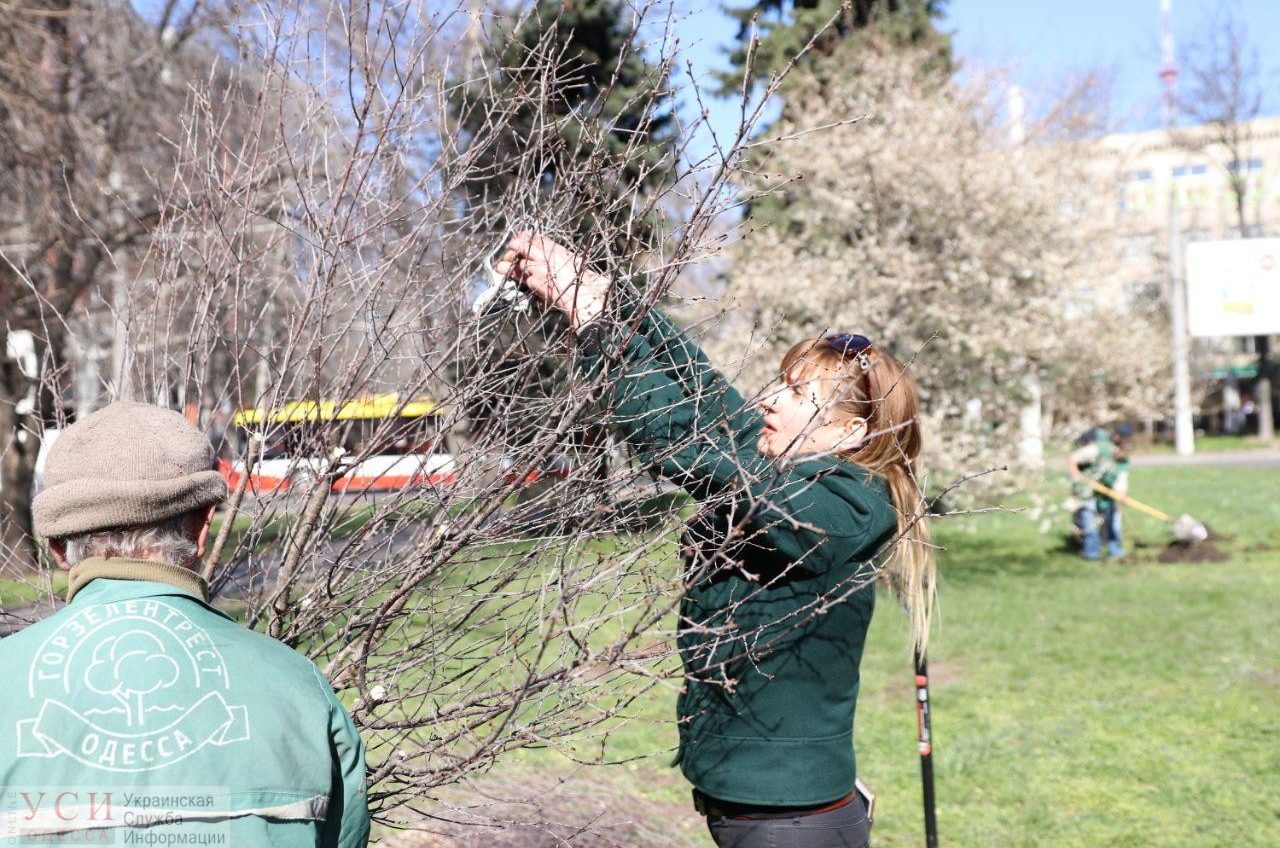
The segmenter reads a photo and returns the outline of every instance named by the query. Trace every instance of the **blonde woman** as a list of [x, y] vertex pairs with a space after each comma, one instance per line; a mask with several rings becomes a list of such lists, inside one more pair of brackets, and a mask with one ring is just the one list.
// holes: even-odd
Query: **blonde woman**
[[861, 657], [875, 599], [872, 559], [888, 550], [889, 578], [908, 610], [917, 647], [925, 643], [932, 601], [933, 559], [912, 466], [922, 446], [916, 392], [910, 376], [892, 356], [861, 335], [837, 335], [797, 342], [782, 359], [779, 387], [751, 406], [711, 367], [702, 352], [656, 309], [637, 320], [626, 306], [606, 317], [609, 279], [589, 271], [571, 250], [535, 232], [515, 234], [495, 269], [512, 277], [544, 302], [566, 314], [576, 334], [586, 367], [609, 369], [612, 378], [611, 421], [650, 468], [708, 504], [689, 525], [683, 541], [689, 564], [678, 641], [687, 682], [678, 700], [681, 766], [716, 843], [723, 848], [868, 846], [870, 829], [862, 799], [854, 792], [856, 769], [852, 735]]

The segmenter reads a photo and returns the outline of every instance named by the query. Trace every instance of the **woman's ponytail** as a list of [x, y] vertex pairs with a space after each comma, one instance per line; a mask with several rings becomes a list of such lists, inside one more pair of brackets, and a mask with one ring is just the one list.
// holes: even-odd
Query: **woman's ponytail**
[[876, 350], [870, 358], [865, 376], [866, 399], [862, 405], [868, 436], [847, 457], [854, 462], [881, 476], [887, 483], [896, 512], [898, 533], [894, 549], [887, 563], [888, 582], [909, 616], [912, 645], [922, 653], [926, 648], [936, 595], [936, 563], [927, 514], [927, 504], [920, 490], [917, 474], [917, 461], [923, 445], [916, 388], [910, 373], [891, 355]]
[[917, 461], [923, 444], [916, 387], [910, 374], [893, 356], [870, 345], [850, 352], [847, 345], [832, 345], [826, 338], [797, 343], [783, 359], [782, 372], [787, 379], [804, 379], [819, 370], [839, 374], [832, 416], [835, 420], [861, 418], [866, 422], [867, 434], [860, 443], [840, 455], [872, 472], [886, 481], [897, 516], [897, 539], [886, 565], [887, 581], [908, 614], [913, 646], [922, 652], [926, 648], [936, 593], [936, 566], [926, 504], [917, 480]]
[[887, 566], [888, 581], [908, 614], [913, 645], [922, 655], [927, 647], [931, 619], [936, 598], [936, 563], [931, 533], [927, 518], [927, 505], [919, 490], [911, 468], [897, 465], [883, 471], [898, 517], [898, 536], [895, 548]]

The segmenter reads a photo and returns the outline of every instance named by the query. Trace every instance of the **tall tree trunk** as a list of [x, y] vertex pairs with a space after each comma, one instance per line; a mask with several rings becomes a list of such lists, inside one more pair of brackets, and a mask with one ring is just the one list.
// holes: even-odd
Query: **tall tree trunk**
[[35, 415], [18, 411], [29, 402], [33, 381], [23, 372], [20, 362], [9, 354], [8, 329], [0, 325], [0, 452], [0, 568], [15, 569], [20, 573], [34, 571], [38, 564], [31, 509], [31, 498], [39, 441], [33, 429]]
[[1239, 155], [1233, 158], [1235, 173], [1229, 176], [1234, 196], [1234, 203], [1239, 231], [1239, 235], [1241, 239], [1249, 238], [1249, 233], [1247, 229], [1247, 218], [1246, 195], [1248, 189], [1244, 175], [1241, 171], [1242, 166]]
[[1259, 429], [1259, 437], [1264, 440], [1272, 440], [1275, 436], [1273, 397], [1273, 389], [1270, 371], [1269, 345], [1270, 337], [1265, 335], [1254, 338], [1258, 357], [1258, 377], [1255, 387], [1255, 405], [1258, 413]]
[[[1257, 374], [1254, 391], [1259, 427], [1259, 438], [1266, 440], [1274, 439], [1274, 417], [1271, 400], [1271, 384], [1269, 370], [1269, 335], [1254, 336], [1255, 348], [1258, 357]], [[1230, 148], [1232, 152], [1232, 166], [1229, 177], [1234, 193], [1235, 209], [1240, 239], [1250, 238], [1248, 223], [1246, 196], [1249, 187], [1245, 170], [1245, 158], [1237, 140]]]
[[[38, 303], [14, 304], [11, 298], [13, 277], [0, 278], [0, 306], [8, 321], [0, 326], [0, 451], [0, 565], [30, 572], [38, 568], [39, 560], [31, 504], [34, 493], [35, 473], [43, 435], [48, 427], [61, 427], [66, 425], [59, 388], [66, 377], [65, 330], [60, 320], [46, 320], [43, 314], [45, 307]], [[31, 328], [32, 363], [25, 369], [19, 349], [10, 354], [11, 327]], [[71, 263], [62, 261], [56, 253], [50, 260], [51, 273], [69, 273]]]
[[[1265, 440], [1274, 439], [1274, 417], [1270, 402], [1271, 386], [1268, 368], [1269, 336], [1254, 336], [1255, 348], [1258, 358], [1257, 372], [1258, 376], [1255, 382], [1254, 391], [1259, 424], [1259, 437]], [[1235, 210], [1239, 235], [1242, 240], [1250, 237], [1248, 226], [1246, 195], [1248, 188], [1244, 171], [1243, 157], [1236, 151], [1232, 157], [1232, 169], [1228, 176], [1233, 189]]]

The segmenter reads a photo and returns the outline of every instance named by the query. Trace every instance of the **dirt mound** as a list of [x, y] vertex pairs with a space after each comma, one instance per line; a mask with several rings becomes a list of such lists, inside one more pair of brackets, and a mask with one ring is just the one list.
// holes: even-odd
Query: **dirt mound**
[[[607, 774], [589, 771], [559, 778], [528, 774], [488, 777], [465, 788], [454, 787], [425, 815], [402, 830], [381, 829], [374, 844], [382, 848], [594, 848], [668, 848], [673, 845], [699, 844], [698, 836], [706, 826], [689, 805], [668, 805], [651, 802], [612, 784], [607, 773], [608, 767], [596, 766]], [[661, 779], [677, 779], [668, 772]]]
[[1224, 542], [1234, 541], [1235, 536], [1218, 532], [1208, 524], [1204, 524], [1205, 529], [1207, 534], [1206, 541], [1211, 542], [1219, 541]]
[[1157, 561], [1163, 564], [1209, 563], [1217, 563], [1226, 561], [1230, 558], [1230, 554], [1209, 541], [1195, 543], [1179, 542], [1170, 543], [1157, 557]]

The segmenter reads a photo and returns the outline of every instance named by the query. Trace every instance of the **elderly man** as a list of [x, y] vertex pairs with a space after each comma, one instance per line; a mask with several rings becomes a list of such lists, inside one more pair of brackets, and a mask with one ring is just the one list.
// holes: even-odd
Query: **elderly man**
[[35, 524], [61, 567], [70, 569], [66, 608], [0, 643], [0, 679], [7, 687], [0, 705], [0, 841], [90, 844], [281, 846], [365, 846], [369, 833], [363, 745], [350, 718], [317, 667], [291, 649], [238, 624], [209, 605], [207, 586], [198, 571], [214, 510], [227, 494], [207, 438], [174, 411], [120, 401], [67, 428], [49, 454], [44, 488], [34, 502]]

